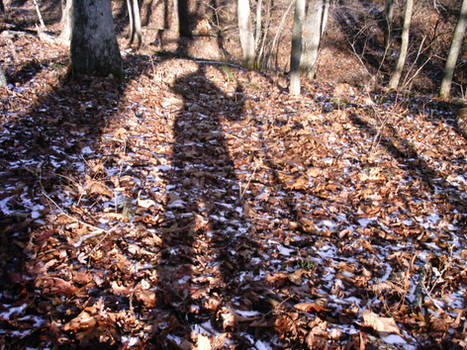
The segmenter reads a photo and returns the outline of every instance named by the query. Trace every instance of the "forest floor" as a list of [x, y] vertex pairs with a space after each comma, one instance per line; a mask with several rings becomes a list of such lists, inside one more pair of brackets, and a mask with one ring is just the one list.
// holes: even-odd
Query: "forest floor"
[[5, 349], [83, 348], [148, 349], [460, 349], [466, 347], [466, 296], [467, 142], [455, 128], [455, 115], [459, 105], [443, 102], [431, 96], [367, 93], [344, 84], [332, 85], [304, 81], [303, 94], [298, 99], [288, 95], [286, 77], [266, 75], [215, 62], [123, 53], [127, 79], [121, 83], [108, 78], [65, 79], [68, 62], [67, 49], [25, 34], [9, 36], [3, 32], [0, 60], [8, 63], [9, 88], [0, 90], [0, 348]]

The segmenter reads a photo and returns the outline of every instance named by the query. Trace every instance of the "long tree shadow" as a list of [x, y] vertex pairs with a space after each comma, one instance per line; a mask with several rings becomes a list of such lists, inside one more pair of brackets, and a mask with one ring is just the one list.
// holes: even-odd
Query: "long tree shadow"
[[[0, 347], [15, 348], [42, 346], [46, 344], [68, 344], [69, 348], [75, 347], [73, 336], [67, 335], [56, 324], [57, 319], [68, 320], [81, 311], [85, 299], [99, 297], [99, 292], [80, 296], [70, 279], [74, 268], [79, 268], [76, 259], [79, 249], [69, 240], [73, 225], [86, 221], [94, 225], [100, 225], [92, 220], [94, 203], [103, 192], [91, 194], [88, 198], [78, 198], [71, 194], [71, 186], [79, 184], [87, 167], [101, 158], [98, 147], [104, 129], [108, 131], [113, 119], [118, 119], [117, 113], [122, 95], [131, 79], [136, 79], [142, 70], [135, 70], [129, 80], [118, 82], [109, 78], [84, 78], [68, 81], [58, 81], [49, 91], [41, 94], [29, 87], [15, 92], [16, 99], [9, 101], [1, 108], [0, 165], [0, 237], [1, 241], [0, 252], [0, 309], [3, 313], [0, 317], [0, 327], [5, 331], [0, 338]], [[62, 265], [49, 254], [40, 250], [50, 244], [63, 253], [63, 257], [70, 265]], [[91, 209], [88, 213], [76, 211], [77, 207], [83, 204]], [[125, 66], [135, 64], [132, 57], [126, 59]], [[67, 223], [60, 221], [59, 217], [75, 218]], [[17, 106], [18, 101], [23, 101], [27, 106]], [[35, 103], [27, 104], [29, 100], [36, 97]], [[86, 268], [85, 262], [80, 269]], [[57, 288], [57, 280], [61, 286]]]
[[[461, 213], [465, 212], [467, 205], [466, 199], [460, 196], [458, 189], [447, 181], [432, 168], [418, 153], [411, 143], [399, 136], [397, 131], [392, 125], [388, 125], [391, 137], [382, 137], [380, 140], [381, 145], [398, 161], [405, 165], [413, 178], [419, 178], [425, 185], [428, 190], [433, 194], [438, 193], [444, 197], [446, 201], [450, 203]], [[350, 118], [354, 125], [358, 127], [367, 133], [372, 137], [378, 137], [378, 131], [354, 113], [351, 113]], [[466, 227], [465, 220], [461, 224]]]

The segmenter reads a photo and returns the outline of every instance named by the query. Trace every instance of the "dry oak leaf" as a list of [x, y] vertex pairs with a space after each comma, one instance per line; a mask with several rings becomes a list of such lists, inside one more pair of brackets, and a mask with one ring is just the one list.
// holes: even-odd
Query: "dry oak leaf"
[[393, 333], [400, 334], [400, 330], [392, 317], [381, 317], [374, 313], [369, 310], [364, 310], [362, 315], [363, 317], [363, 326], [373, 328], [376, 332]]
[[266, 277], [266, 282], [276, 287], [280, 287], [284, 285], [288, 279], [288, 275], [287, 274], [282, 272], [277, 272], [279, 273], [271, 274], [267, 274]]
[[299, 303], [294, 305], [294, 308], [301, 311], [308, 312], [320, 312], [324, 311], [326, 312], [331, 311], [331, 310], [317, 303], [308, 303], [304, 302], [306, 303]]
[[145, 307], [151, 308], [155, 307], [156, 303], [156, 295], [153, 291], [147, 290], [137, 290], [135, 293], [137, 300], [143, 303]]
[[89, 192], [92, 194], [98, 194], [106, 196], [110, 198], [114, 197], [112, 192], [104, 183], [97, 181], [92, 181], [91, 179], [91, 182], [88, 187]]
[[79, 315], [64, 325], [63, 329], [66, 331], [71, 331], [76, 332], [86, 330], [95, 327], [97, 323], [97, 321], [94, 316], [90, 314], [85, 310], [83, 310]]
[[70, 283], [60, 278], [54, 277], [50, 277], [46, 276], [44, 277], [40, 277], [36, 279], [35, 283], [35, 287], [41, 289], [44, 294], [52, 294], [69, 297], [73, 295], [77, 292], [77, 288]]
[[297, 190], [303, 190], [309, 187], [309, 181], [308, 176], [301, 176], [295, 180], [291, 183], [288, 183], [287, 186], [288, 189]]

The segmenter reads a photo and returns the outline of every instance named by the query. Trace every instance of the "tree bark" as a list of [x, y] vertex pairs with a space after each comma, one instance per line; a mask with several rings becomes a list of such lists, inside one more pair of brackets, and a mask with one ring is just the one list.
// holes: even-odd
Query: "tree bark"
[[304, 21], [303, 42], [303, 50], [301, 58], [301, 71], [305, 73], [309, 79], [313, 79], [316, 73], [316, 65], [321, 39], [324, 32], [324, 28], [326, 21], [327, 12], [326, 7], [329, 0], [308, 0], [308, 7]]
[[5, 74], [2, 68], [0, 66], [0, 87], [7, 87], [7, 82]]
[[243, 56], [244, 61], [248, 67], [253, 67], [255, 58], [255, 47], [254, 36], [250, 16], [250, 5], [249, 0], [237, 0], [237, 17], [238, 23], [239, 33]]
[[463, 39], [466, 27], [467, 15], [467, 0], [463, 0], [458, 20], [452, 39], [450, 48], [447, 59], [445, 65], [443, 78], [441, 83], [440, 94], [441, 97], [450, 97], [450, 93], [453, 75], [458, 57], [463, 44]]
[[71, 47], [71, 71], [73, 76], [84, 75], [89, 75], [106, 76], [111, 74], [118, 78], [123, 78], [122, 62], [118, 45], [115, 35], [110, 3], [110, 0], [73, 0], [73, 6], [72, 34]]
[[385, 0], [385, 11], [384, 9], [385, 21], [386, 26], [385, 29], [384, 42], [384, 46], [386, 51], [389, 49], [393, 24], [394, 2], [394, 0]]
[[405, 62], [407, 54], [409, 39], [409, 33], [412, 13], [413, 5], [413, 0], [406, 0], [405, 12], [404, 17], [401, 45], [400, 51], [396, 67], [390, 80], [389, 85], [389, 89], [395, 89], [398, 87], [400, 79]]
[[300, 62], [302, 51], [302, 39], [303, 25], [305, 13], [305, 0], [296, 0], [295, 5], [294, 21], [293, 26], [292, 40], [291, 59], [290, 80], [289, 93], [292, 95], [300, 95]]
[[141, 17], [140, 14], [138, 0], [126, 0], [127, 5], [129, 17], [129, 25], [130, 29], [129, 38], [129, 43], [130, 47], [134, 42], [136, 38], [136, 48], [139, 49], [142, 43]]

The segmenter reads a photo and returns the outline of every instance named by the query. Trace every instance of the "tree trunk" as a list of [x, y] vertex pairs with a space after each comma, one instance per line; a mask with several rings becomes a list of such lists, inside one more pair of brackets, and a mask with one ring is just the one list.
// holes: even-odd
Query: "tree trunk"
[[258, 49], [260, 40], [261, 39], [262, 19], [262, 0], [258, 0], [257, 2], [256, 15], [256, 20], [255, 39], [255, 51]]
[[0, 13], [4, 14], [5, 12], [4, 3], [3, 5], [3, 0], [0, 0]]
[[62, 6], [62, 16], [61, 21], [62, 29], [61, 33], [59, 37], [59, 41], [63, 44], [69, 46], [71, 41], [72, 25], [72, 0], [64, 0], [64, 6]]
[[395, 0], [385, 0], [385, 9], [384, 13], [385, 17], [385, 22], [386, 26], [385, 29], [384, 42], [384, 46], [386, 51], [389, 49], [393, 24], [394, 1]]
[[407, 54], [409, 39], [409, 32], [411, 20], [413, 5], [413, 0], [406, 0], [406, 4], [404, 18], [402, 35], [400, 52], [399, 55], [395, 70], [394, 71], [389, 83], [389, 89], [395, 89], [398, 87], [400, 79], [405, 62]]
[[309, 79], [313, 79], [316, 73], [316, 65], [320, 43], [324, 29], [326, 18], [328, 12], [326, 8], [328, 0], [308, 0], [308, 7], [304, 22], [305, 29], [303, 35], [303, 50], [301, 58], [301, 71], [305, 73]]
[[450, 92], [452, 81], [452, 79], [457, 60], [458, 57], [463, 44], [463, 39], [466, 27], [467, 15], [467, 0], [463, 0], [457, 24], [453, 35], [449, 52], [448, 57], [445, 64], [444, 73], [441, 85], [440, 92], [440, 96], [446, 98], [450, 97]]
[[38, 4], [37, 0], [33, 0], [33, 2], [35, 6], [36, 11], [39, 21], [41, 30], [46, 30], [46, 27], [41, 13], [39, 3]]
[[330, 0], [324, 0], [322, 16], [321, 25], [321, 37], [323, 36], [325, 31], [329, 15], [329, 12]]
[[295, 10], [293, 27], [292, 40], [291, 59], [290, 80], [289, 93], [292, 95], [300, 95], [300, 62], [302, 50], [302, 37], [303, 25], [305, 14], [305, 0], [296, 0], [295, 5]]
[[244, 61], [248, 67], [254, 67], [255, 51], [255, 47], [254, 36], [250, 16], [250, 5], [249, 0], [238, 0], [237, 5], [237, 17], [238, 23], [239, 33], [243, 56]]
[[5, 74], [2, 68], [0, 66], [0, 87], [7, 87], [7, 82]]
[[110, 3], [110, 0], [73, 0], [72, 38], [71, 43], [71, 69], [73, 76], [82, 75], [92, 75], [105, 76], [112, 74], [118, 78], [123, 78], [122, 62], [118, 45], [115, 35]]
[[129, 17], [129, 25], [130, 29], [129, 38], [129, 45], [131, 46], [134, 42], [136, 36], [136, 48], [139, 49], [142, 43], [142, 39], [141, 20], [139, 8], [138, 0], [126, 0], [127, 5]]

